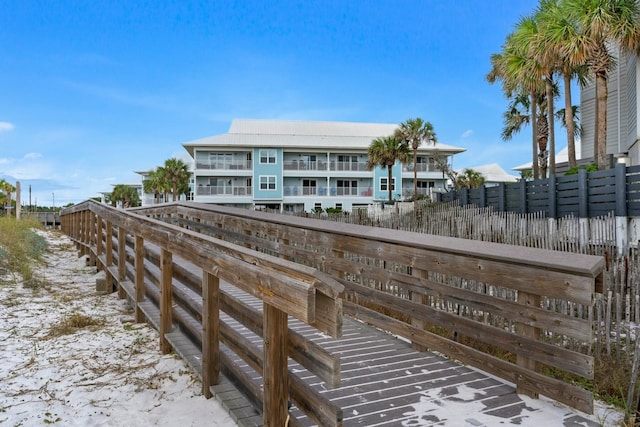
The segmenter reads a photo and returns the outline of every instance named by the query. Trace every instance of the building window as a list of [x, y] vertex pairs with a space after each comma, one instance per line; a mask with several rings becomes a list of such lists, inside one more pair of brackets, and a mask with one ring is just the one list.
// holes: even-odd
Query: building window
[[338, 195], [357, 195], [358, 189], [358, 180], [337, 180], [336, 182]]
[[260, 190], [276, 190], [276, 176], [260, 176], [259, 178]]
[[276, 162], [276, 150], [272, 149], [261, 149], [260, 152], [260, 164], [275, 164]]
[[303, 186], [302, 191], [303, 189], [303, 195], [315, 195], [316, 193], [317, 185], [317, 181], [315, 180], [304, 179], [303, 182]]
[[[388, 178], [380, 178], [380, 191], [389, 191], [388, 184]], [[395, 178], [392, 178], [391, 189], [391, 191], [395, 191], [395, 185], [396, 181]]]

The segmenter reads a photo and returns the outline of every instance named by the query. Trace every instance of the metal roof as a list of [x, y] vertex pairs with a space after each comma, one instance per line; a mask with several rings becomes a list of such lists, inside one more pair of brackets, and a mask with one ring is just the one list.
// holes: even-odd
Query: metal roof
[[[367, 149], [374, 138], [392, 135], [398, 125], [392, 124], [341, 122], [261, 120], [233, 120], [228, 133], [199, 139], [187, 142], [182, 145], [193, 156], [195, 148], [228, 147], [248, 148], [253, 147], [273, 147], [319, 149]], [[421, 145], [420, 152], [436, 151], [454, 154], [465, 151], [466, 149], [438, 143], [434, 146], [428, 145]]]

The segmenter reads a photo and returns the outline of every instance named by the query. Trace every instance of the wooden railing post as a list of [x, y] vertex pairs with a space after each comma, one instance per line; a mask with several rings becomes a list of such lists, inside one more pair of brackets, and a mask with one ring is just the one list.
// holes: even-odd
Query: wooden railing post
[[[532, 339], [539, 340], [541, 336], [541, 330], [535, 327], [526, 325], [520, 323], [516, 325], [516, 330], [519, 335]], [[518, 303], [536, 307], [540, 307], [541, 296], [518, 291], [517, 299]], [[516, 359], [516, 363], [517, 365], [536, 372], [540, 371], [539, 363], [534, 359], [517, 354]], [[520, 384], [516, 384], [516, 392], [536, 399], [539, 397], [539, 393], [533, 389], [524, 386]]]
[[[126, 267], [126, 230], [122, 227], [118, 227], [118, 282], [123, 281], [125, 277]], [[118, 295], [121, 299], [125, 298], [125, 292], [119, 282], [118, 284]]]
[[140, 323], [145, 321], [145, 316], [141, 309], [140, 304], [145, 298], [144, 269], [144, 239], [140, 236], [135, 236], [135, 262], [134, 260], [135, 267], [135, 316], [136, 322]]
[[113, 225], [111, 221], [106, 222], [105, 244], [106, 250], [105, 248], [106, 254], [106, 262], [107, 268], [113, 264]]
[[165, 335], [171, 332], [172, 328], [172, 282], [173, 268], [172, 253], [162, 247], [160, 264], [161, 269], [160, 310], [160, 351], [164, 354], [171, 352], [171, 346]]
[[[425, 306], [428, 302], [428, 297], [422, 293], [415, 292], [411, 292], [411, 301]], [[419, 277], [424, 279], [428, 278], [428, 271], [417, 268], [412, 268], [411, 272], [413, 276]], [[426, 325], [426, 321], [412, 317], [411, 322], [412, 326], [419, 328], [422, 331], [424, 331]], [[429, 350], [427, 347], [416, 342], [412, 342], [412, 347], [416, 350], [422, 352]]]
[[96, 232], [96, 243], [97, 245], [96, 254], [99, 258], [101, 254], [102, 256], [103, 250], [103, 220], [100, 216], [96, 215], [96, 223], [97, 227]]
[[264, 388], [263, 413], [263, 422], [265, 427], [280, 427], [285, 425], [288, 411], [288, 356], [287, 352], [288, 346], [288, 317], [286, 313], [264, 302], [263, 306], [264, 324], [264, 368], [263, 372]]
[[210, 398], [212, 394], [209, 388], [213, 385], [218, 384], [220, 364], [219, 355], [219, 278], [212, 274], [203, 270], [202, 285], [202, 296], [203, 300], [202, 319], [203, 334], [202, 337], [202, 392], [206, 398]]

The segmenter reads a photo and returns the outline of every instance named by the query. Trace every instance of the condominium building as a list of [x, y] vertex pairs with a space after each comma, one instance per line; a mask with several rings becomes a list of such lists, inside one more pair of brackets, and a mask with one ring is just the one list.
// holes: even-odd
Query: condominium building
[[[395, 163], [391, 183], [386, 168], [367, 169], [367, 150], [373, 139], [391, 135], [398, 125], [392, 124], [332, 122], [256, 120], [233, 120], [228, 133], [187, 142], [182, 144], [194, 160], [193, 180], [195, 201], [241, 207], [266, 208], [297, 212], [317, 209], [340, 208], [346, 211], [388, 199], [389, 184], [395, 200], [405, 200], [413, 197], [413, 162], [406, 164]], [[437, 142], [434, 146], [423, 144], [418, 150], [417, 162], [418, 194], [427, 196], [445, 187], [446, 179], [436, 160], [439, 156], [452, 165], [452, 156], [466, 150]]]

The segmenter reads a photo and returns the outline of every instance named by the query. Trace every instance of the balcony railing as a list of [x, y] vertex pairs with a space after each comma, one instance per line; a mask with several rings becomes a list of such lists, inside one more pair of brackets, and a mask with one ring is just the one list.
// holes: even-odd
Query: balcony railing
[[202, 170], [252, 170], [252, 162], [244, 160], [233, 160], [231, 161], [218, 162], [200, 161], [196, 161], [196, 168]]
[[327, 171], [327, 161], [316, 161], [294, 160], [283, 160], [283, 169], [286, 171]]
[[348, 162], [330, 161], [330, 171], [367, 171], [366, 162]]
[[[441, 172], [441, 169], [440, 169], [435, 165], [427, 163], [417, 163], [416, 168], [417, 172]], [[413, 164], [404, 164], [403, 167], [403, 172], [413, 172]]]
[[374, 194], [372, 188], [354, 187], [326, 187], [292, 186], [284, 186], [284, 196], [328, 196], [341, 196], [364, 197], [370, 197]]
[[215, 186], [204, 185], [196, 187], [196, 195], [201, 196], [248, 196], [252, 195], [252, 187], [248, 186]]

